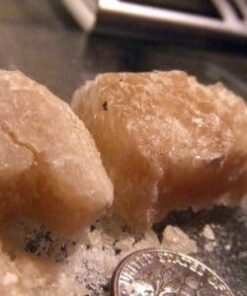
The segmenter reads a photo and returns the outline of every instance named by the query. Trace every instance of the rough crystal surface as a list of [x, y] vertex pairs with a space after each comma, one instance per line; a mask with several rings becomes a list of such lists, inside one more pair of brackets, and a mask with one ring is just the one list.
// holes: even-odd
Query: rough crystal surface
[[98, 75], [94, 81], [89, 81], [75, 93], [72, 103], [73, 109], [83, 120], [95, 139], [97, 146], [102, 154], [103, 162], [115, 186], [114, 210], [130, 224], [140, 229], [148, 227], [174, 209], [183, 209], [191, 206], [196, 209], [211, 207], [215, 202], [237, 203], [246, 191], [246, 183], [247, 140], [245, 136], [247, 132], [247, 110], [245, 102], [239, 97], [226, 88], [220, 83], [208, 86], [201, 85], [195, 78], [181, 71], [161, 72], [156, 71], [148, 73], [113, 73]]
[[53, 230], [64, 233], [71, 233], [88, 224], [100, 215], [111, 204], [113, 192], [112, 185], [104, 169], [94, 142], [84, 125], [70, 109], [68, 105], [57, 98], [44, 87], [28, 78], [18, 71], [2, 71], [0, 73], [0, 222], [17, 218], [24, 215], [41, 223]]

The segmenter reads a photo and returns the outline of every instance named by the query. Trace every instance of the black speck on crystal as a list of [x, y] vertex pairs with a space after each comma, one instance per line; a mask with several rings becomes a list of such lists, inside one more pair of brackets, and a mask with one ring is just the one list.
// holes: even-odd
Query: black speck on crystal
[[102, 105], [104, 111], [107, 111], [108, 109], [107, 101], [105, 101]]
[[108, 282], [107, 284], [103, 285], [103, 291], [105, 292], [109, 292], [110, 290], [110, 284], [112, 283]]
[[96, 229], [95, 225], [91, 225], [90, 227], [90, 231], [94, 231]]
[[121, 249], [117, 248], [115, 250], [115, 254], [117, 255], [121, 253]]
[[32, 240], [28, 241], [25, 247], [25, 250], [28, 252], [35, 253], [37, 252], [39, 247], [39, 243], [35, 240]]

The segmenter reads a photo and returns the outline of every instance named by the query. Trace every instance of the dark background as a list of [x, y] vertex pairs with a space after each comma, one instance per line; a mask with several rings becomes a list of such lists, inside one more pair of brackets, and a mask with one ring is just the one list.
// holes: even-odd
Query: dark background
[[[29, 76], [45, 85], [63, 99], [69, 102], [74, 91], [83, 81], [93, 78], [97, 73], [111, 71], [146, 71], [156, 69], [166, 70], [175, 69], [181, 69], [197, 76], [200, 81], [208, 83], [222, 81], [230, 88], [247, 99], [247, 51], [245, 46], [233, 41], [226, 44], [218, 43], [208, 40], [201, 43], [196, 40], [192, 40], [193, 46], [189, 47], [190, 39], [184, 44], [177, 38], [170, 37], [163, 41], [151, 41], [113, 36], [94, 35], [88, 36], [77, 27], [58, 0], [0, 0], [0, 67], [4, 69], [20, 69]], [[219, 207], [209, 211], [203, 211], [195, 215], [189, 211], [172, 214], [163, 222], [163, 226], [169, 223], [181, 227], [199, 241], [200, 251], [196, 256], [220, 274], [232, 288], [236, 295], [247, 296], [247, 209], [240, 208], [230, 209]], [[207, 252], [204, 247], [205, 240], [198, 234], [206, 223], [215, 224], [215, 229], [217, 246], [213, 252]], [[226, 249], [225, 245], [231, 245], [230, 251]]]

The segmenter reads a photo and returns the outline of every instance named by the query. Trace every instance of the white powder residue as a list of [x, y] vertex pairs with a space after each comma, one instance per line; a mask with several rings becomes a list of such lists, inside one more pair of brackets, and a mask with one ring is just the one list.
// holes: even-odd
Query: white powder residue
[[[197, 246], [195, 241], [189, 238], [189, 236], [178, 227], [171, 226], [167, 226], [163, 233], [163, 237], [162, 241], [152, 229], [143, 234], [137, 233], [129, 228], [120, 221], [111, 217], [105, 217], [95, 223], [89, 228], [75, 238], [65, 239], [58, 238], [51, 234], [41, 227], [33, 229], [26, 224], [22, 224], [18, 229], [18, 233], [22, 233], [18, 239], [23, 242], [25, 250], [41, 257], [49, 258], [48, 262], [55, 261], [52, 265], [56, 267], [55, 271], [50, 270], [49, 277], [47, 274], [48, 267], [43, 269], [38, 268], [39, 265], [32, 264], [24, 276], [20, 276], [20, 284], [15, 281], [19, 280], [11, 272], [17, 268], [20, 275], [29, 261], [25, 261], [25, 266], [13, 261], [14, 268], [5, 271], [9, 271], [3, 279], [2, 285], [12, 284], [13, 290], [18, 288], [18, 295], [32, 296], [43, 295], [49, 296], [54, 295], [61, 296], [65, 295], [70, 296], [109, 296], [111, 279], [115, 269], [122, 260], [131, 253], [140, 250], [151, 248], [166, 249], [187, 254], [197, 252]], [[10, 237], [16, 237], [15, 231]]]

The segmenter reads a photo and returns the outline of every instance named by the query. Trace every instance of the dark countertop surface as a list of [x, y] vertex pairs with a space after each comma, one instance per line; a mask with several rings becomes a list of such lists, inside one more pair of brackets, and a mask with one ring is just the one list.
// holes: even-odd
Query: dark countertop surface
[[[200, 81], [207, 83], [221, 81], [233, 90], [247, 99], [247, 50], [238, 45], [235, 52], [233, 43], [230, 50], [213, 49], [211, 43], [207, 48], [182, 46], [171, 42], [152, 42], [107, 36], [94, 35], [88, 36], [79, 30], [58, 0], [44, 0], [40, 1], [26, 0], [2, 0], [0, 4], [0, 67], [6, 69], [20, 69], [29, 76], [45, 85], [63, 99], [69, 102], [73, 92], [83, 81], [93, 78], [97, 73], [113, 71], [137, 71], [181, 69], [197, 76]], [[233, 290], [236, 295], [247, 296], [247, 205], [246, 208], [230, 208], [218, 207], [210, 211], [204, 211], [194, 214], [189, 211], [169, 215], [164, 222], [179, 226], [199, 241], [200, 250], [197, 257], [222, 276]], [[199, 234], [206, 223], [213, 224], [216, 235], [216, 245], [213, 252], [208, 252], [205, 248], [205, 240]]]

